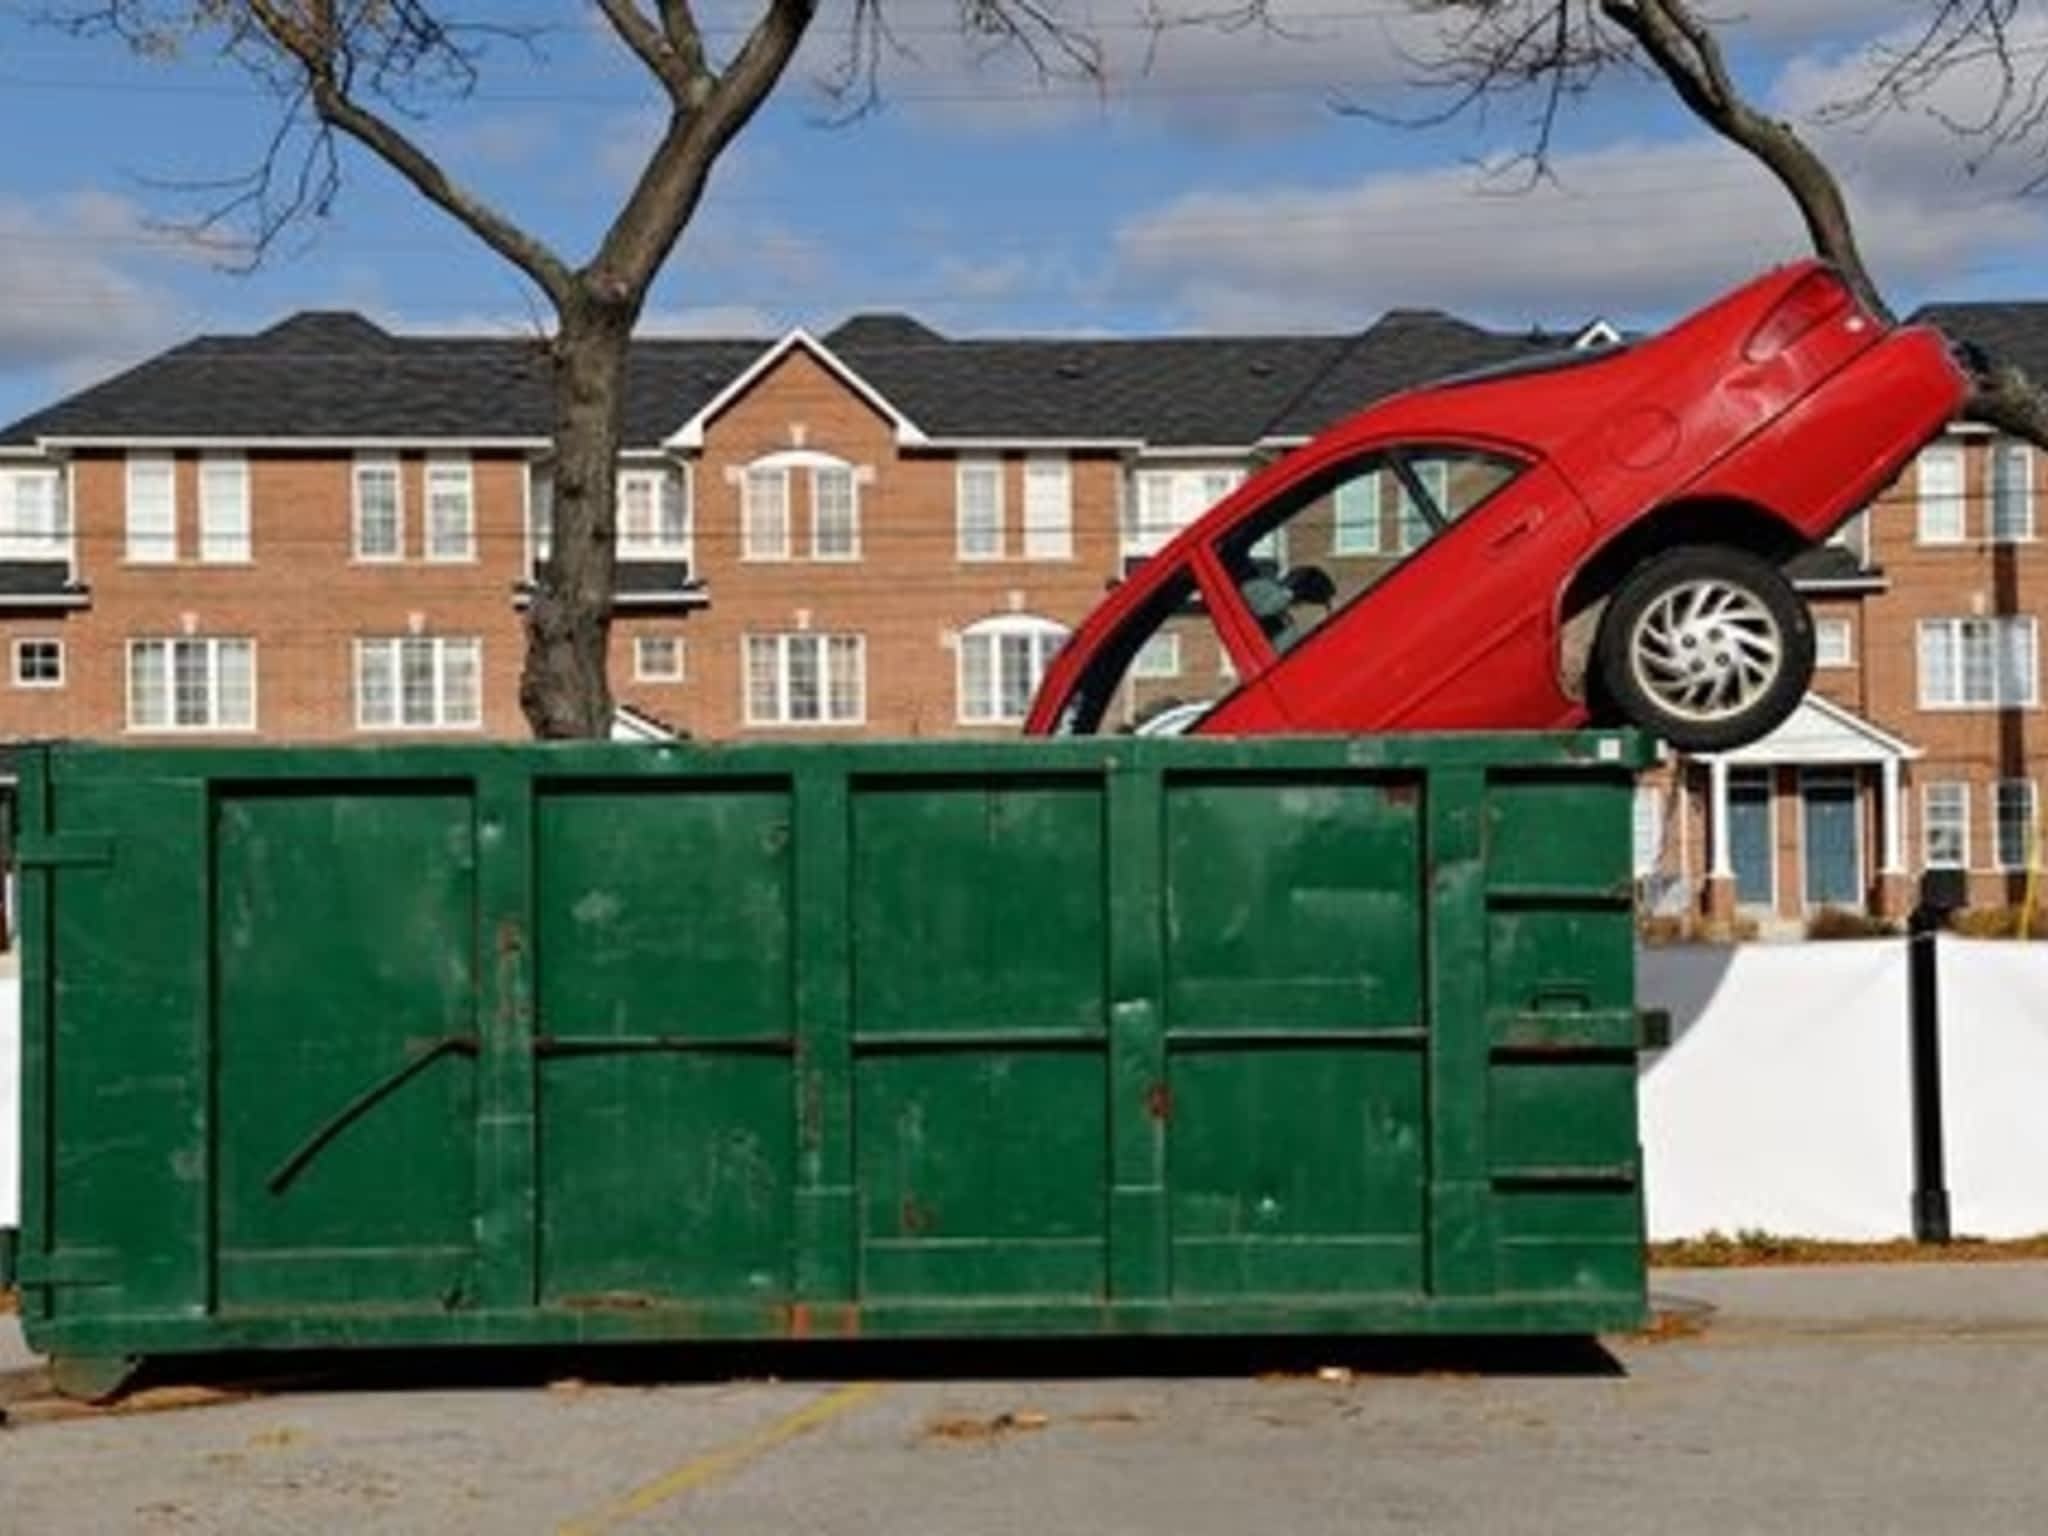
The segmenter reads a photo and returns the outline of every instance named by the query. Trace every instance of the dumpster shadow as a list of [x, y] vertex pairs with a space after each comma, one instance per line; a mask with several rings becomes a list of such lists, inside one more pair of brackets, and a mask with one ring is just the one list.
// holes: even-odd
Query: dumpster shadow
[[1616, 1378], [1627, 1371], [1600, 1339], [1591, 1336], [1378, 1338], [1328, 1337], [779, 1341], [661, 1346], [515, 1347], [301, 1352], [158, 1358], [147, 1363], [130, 1390], [173, 1386], [267, 1393], [392, 1393], [543, 1388], [554, 1385], [641, 1387], [711, 1385], [751, 1382], [929, 1382], [1254, 1379], [1339, 1373], [1349, 1377]]

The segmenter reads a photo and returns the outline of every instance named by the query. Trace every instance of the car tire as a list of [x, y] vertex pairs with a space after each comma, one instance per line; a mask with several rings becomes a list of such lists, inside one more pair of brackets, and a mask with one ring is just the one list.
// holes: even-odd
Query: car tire
[[1595, 643], [1595, 668], [1602, 692], [1625, 722], [1653, 733], [1683, 752], [1732, 750], [1768, 734], [1792, 713], [1810, 685], [1814, 666], [1814, 633], [1808, 607], [1776, 564], [1743, 549], [1703, 544], [1669, 549], [1638, 566], [1616, 589]]

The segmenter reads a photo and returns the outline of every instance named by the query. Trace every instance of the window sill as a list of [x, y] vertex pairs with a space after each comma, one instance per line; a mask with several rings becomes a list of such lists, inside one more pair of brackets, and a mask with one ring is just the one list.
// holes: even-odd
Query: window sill
[[124, 727], [123, 734], [130, 737], [166, 738], [255, 736], [260, 733], [260, 727], [254, 724], [231, 726], [139, 726], [131, 724]]
[[476, 565], [478, 561], [477, 554], [473, 551], [462, 555], [442, 555], [426, 554], [421, 557], [420, 563], [428, 565], [449, 566]]
[[1995, 714], [2011, 712], [2031, 712], [2040, 709], [2039, 699], [2007, 703], [1938, 703], [1920, 702], [1917, 707], [1920, 712], [1930, 714]]
[[745, 721], [744, 728], [751, 730], [788, 730], [805, 732], [836, 729], [843, 730], [864, 729], [867, 723], [865, 716], [856, 719], [807, 721], [768, 721], [749, 719]]
[[378, 567], [401, 566], [408, 562], [403, 554], [387, 555], [367, 555], [356, 553], [350, 557], [349, 564], [353, 566], [365, 566]]

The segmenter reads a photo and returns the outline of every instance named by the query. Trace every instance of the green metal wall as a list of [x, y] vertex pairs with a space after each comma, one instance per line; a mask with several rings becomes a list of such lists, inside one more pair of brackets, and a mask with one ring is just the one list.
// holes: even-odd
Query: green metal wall
[[25, 1089], [24, 1316], [34, 1344], [77, 1357], [310, 1344], [807, 1334], [1319, 1329], [1577, 1331], [1636, 1322], [1643, 1308], [1630, 897], [1630, 800], [1640, 741], [1589, 735], [1243, 742], [1149, 741], [717, 748], [608, 746], [259, 750], [50, 748], [22, 765]]

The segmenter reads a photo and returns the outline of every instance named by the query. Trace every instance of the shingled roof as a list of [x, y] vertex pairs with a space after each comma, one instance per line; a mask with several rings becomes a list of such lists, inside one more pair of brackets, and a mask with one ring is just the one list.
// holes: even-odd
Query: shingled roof
[[[932, 440], [1126, 441], [1161, 446], [1244, 447], [1266, 439], [1304, 437], [1377, 398], [1443, 375], [1567, 346], [1565, 336], [1490, 332], [1438, 312], [1401, 310], [1354, 336], [947, 339], [906, 314], [855, 315], [821, 343]], [[395, 335], [352, 312], [310, 311], [252, 335], [199, 337], [0, 430], [0, 445], [31, 445], [44, 438], [542, 441], [550, 434], [551, 405], [546, 355], [540, 339]], [[776, 344], [772, 338], [636, 340], [629, 363], [624, 440], [634, 449], [658, 446]]]
[[1936, 326], [1952, 339], [1982, 349], [1994, 363], [2010, 363], [2022, 368], [2035, 378], [2048, 377], [2048, 301], [1990, 301], [1929, 304], [1911, 315], [1912, 322]]

